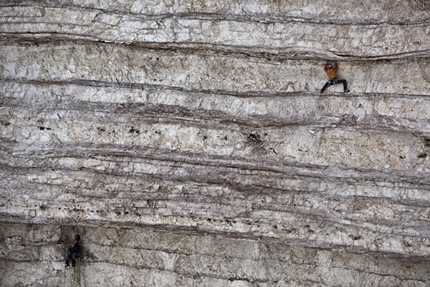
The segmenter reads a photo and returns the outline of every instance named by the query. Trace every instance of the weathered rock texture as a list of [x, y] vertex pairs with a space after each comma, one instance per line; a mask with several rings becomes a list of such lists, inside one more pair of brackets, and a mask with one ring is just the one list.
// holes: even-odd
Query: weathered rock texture
[[[276, 286], [301, 285], [364, 286], [428, 286], [430, 278], [430, 1], [323, 1], [179, 1], [44, 0], [46, 1], [0, 1], [0, 201], [2, 286], [49, 286], [73, 284], [73, 273], [62, 266], [66, 241], [75, 232], [66, 226], [75, 226], [82, 234], [86, 252], [82, 268], [82, 284], [86, 286]], [[342, 86], [332, 86], [322, 95], [318, 92], [327, 79], [322, 67], [326, 59], [340, 62], [339, 78], [347, 78], [352, 93], [342, 94]]]
[[4, 238], [0, 241], [2, 286], [73, 286], [75, 276], [73, 268], [64, 268], [65, 247], [62, 241], [74, 232], [79, 232], [82, 236], [85, 248], [81, 270], [81, 286], [205, 286], [212, 287], [235, 286], [239, 287], [256, 286], [399, 286], [428, 286], [430, 267], [428, 263], [373, 255], [366, 255], [285, 245], [273, 242], [237, 239], [221, 236], [191, 235], [182, 233], [162, 232], [152, 230], [79, 227], [74, 230], [70, 227], [12, 224], [1, 224], [0, 228]]

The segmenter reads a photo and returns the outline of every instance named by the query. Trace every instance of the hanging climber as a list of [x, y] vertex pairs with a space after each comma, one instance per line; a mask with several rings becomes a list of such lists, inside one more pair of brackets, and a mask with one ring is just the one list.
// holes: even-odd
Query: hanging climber
[[346, 80], [343, 79], [339, 80], [336, 77], [336, 73], [338, 69], [338, 63], [335, 63], [333, 67], [332, 63], [327, 62], [324, 67], [324, 71], [325, 71], [329, 78], [329, 80], [320, 91], [320, 93], [323, 93], [326, 89], [332, 85], [339, 84], [343, 84], [344, 92], [349, 92], [348, 87], [347, 89], [347, 84]]
[[81, 251], [81, 247], [79, 243], [80, 239], [80, 235], [78, 233], [75, 237], [73, 246], [69, 248], [69, 255], [67, 256], [66, 263], [66, 267], [68, 267], [70, 263], [71, 260], [72, 264], [72, 268], [76, 266], [76, 261], [79, 257], [80, 259]]

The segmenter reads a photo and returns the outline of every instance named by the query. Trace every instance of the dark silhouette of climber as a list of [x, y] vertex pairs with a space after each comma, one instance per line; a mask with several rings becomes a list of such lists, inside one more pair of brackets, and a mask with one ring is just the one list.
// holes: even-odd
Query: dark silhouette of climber
[[325, 64], [324, 69], [329, 78], [329, 80], [323, 87], [320, 92], [321, 93], [323, 93], [326, 89], [332, 85], [339, 84], [343, 84], [344, 92], [349, 92], [348, 87], [347, 89], [347, 84], [346, 80], [343, 79], [339, 80], [336, 77], [336, 73], [338, 69], [338, 63], [335, 63], [334, 66], [330, 63], [329, 62]]
[[76, 261], [79, 257], [80, 259], [81, 251], [81, 247], [79, 243], [80, 239], [80, 235], [78, 233], [75, 237], [73, 246], [69, 248], [69, 254], [67, 257], [66, 262], [66, 266], [67, 268], [70, 264], [70, 260], [72, 263], [72, 267], [75, 267], [76, 265]]

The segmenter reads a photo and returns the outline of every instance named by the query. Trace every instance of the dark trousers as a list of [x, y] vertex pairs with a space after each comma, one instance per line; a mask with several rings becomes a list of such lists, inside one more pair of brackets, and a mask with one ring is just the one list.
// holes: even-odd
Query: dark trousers
[[76, 257], [71, 254], [67, 256], [66, 262], [66, 266], [69, 266], [71, 260], [72, 264], [72, 267], [75, 267], [76, 265], [76, 261], [77, 257]]
[[333, 80], [329, 80], [324, 86], [321, 90], [320, 92], [323, 93], [326, 89], [332, 85], [339, 84], [343, 84], [344, 91], [347, 91], [347, 82], [346, 80], [342, 80], [332, 79]]

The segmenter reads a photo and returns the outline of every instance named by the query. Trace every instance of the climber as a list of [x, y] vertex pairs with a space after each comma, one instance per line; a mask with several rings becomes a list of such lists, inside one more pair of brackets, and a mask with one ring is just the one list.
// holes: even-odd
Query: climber
[[81, 252], [81, 246], [79, 245], [80, 237], [78, 233], [75, 237], [74, 244], [73, 246], [69, 248], [69, 255], [67, 256], [66, 263], [66, 268], [67, 266], [68, 268], [70, 260], [72, 263], [72, 267], [75, 267], [76, 265], [76, 259], [80, 258]]
[[329, 78], [329, 80], [320, 91], [320, 93], [323, 93], [329, 86], [342, 83], [343, 84], [344, 92], [349, 92], [349, 90], [347, 88], [347, 84], [346, 80], [341, 79], [341, 80], [336, 79], [336, 73], [338, 69], [338, 63], [335, 63], [334, 68], [333, 65], [330, 63], [328, 61], [324, 67], [324, 70], [328, 76]]

